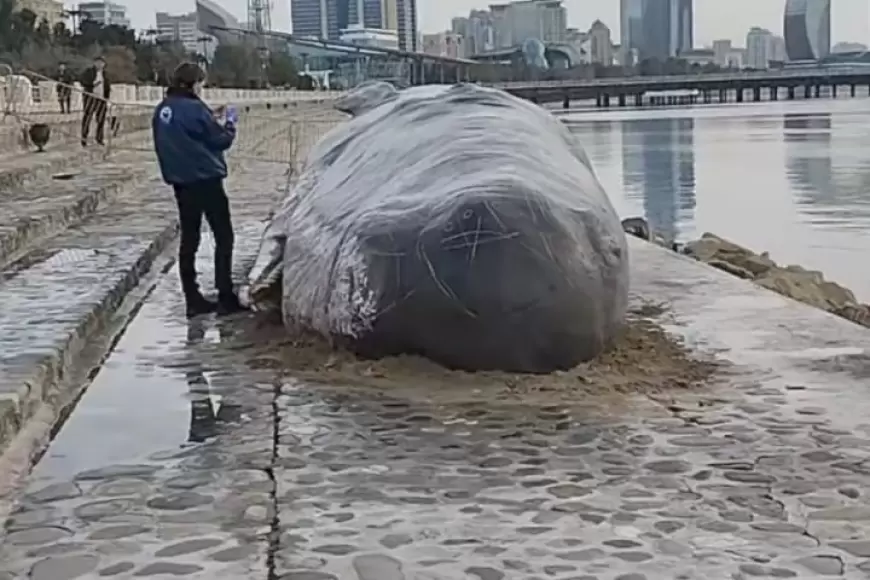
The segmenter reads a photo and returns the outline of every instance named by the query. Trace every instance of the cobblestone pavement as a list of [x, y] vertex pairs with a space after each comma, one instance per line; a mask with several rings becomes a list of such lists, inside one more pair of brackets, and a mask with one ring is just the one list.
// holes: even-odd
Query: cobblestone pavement
[[[346, 386], [308, 386], [286, 375], [270, 356], [282, 332], [256, 315], [185, 321], [174, 269], [162, 277], [24, 489], [0, 547], [0, 579], [64, 580], [74, 578], [247, 578], [269, 580], [612, 580], [798, 578], [867, 578], [870, 574], [870, 407], [867, 396], [869, 331], [657, 248], [632, 241], [634, 292], [643, 299], [669, 303], [668, 327], [695, 346], [734, 362], [720, 384], [695, 392], [677, 391], [638, 399], [628, 414], [619, 405], [603, 411], [594, 400], [564, 401], [538, 408], [485, 399], [455, 405], [439, 403], [429, 392], [404, 400]], [[253, 166], [230, 187], [239, 234], [239, 276], [253, 259], [264, 212], [283, 176]], [[199, 258], [204, 281], [209, 280], [209, 251]]]
[[[35, 473], [8, 525], [0, 557], [11, 578], [45, 580], [106, 577], [252, 578], [294, 580], [496, 580], [594, 580], [865, 577], [870, 573], [870, 466], [865, 404], [867, 331], [657, 249], [635, 245], [635, 290], [645, 297], [671, 301], [674, 329], [698, 346], [717, 351], [737, 363], [724, 384], [701, 392], [657, 396], [627, 415], [601, 413], [589, 400], [538, 408], [518, 407], [484, 400], [459, 406], [435, 405], [427, 398], [401, 400], [347, 388], [302, 385], [269, 363], [266, 348], [276, 330], [253, 316], [185, 323], [173, 270], [160, 281]], [[243, 230], [240, 263], [251, 262], [259, 223], [239, 218]]]

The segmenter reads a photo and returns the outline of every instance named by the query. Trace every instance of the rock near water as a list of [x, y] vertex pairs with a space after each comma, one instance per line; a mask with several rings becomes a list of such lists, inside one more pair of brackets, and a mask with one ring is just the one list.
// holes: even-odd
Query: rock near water
[[779, 266], [765, 253], [757, 254], [741, 246], [710, 233], [705, 233], [701, 238], [686, 245], [684, 250], [686, 254], [698, 260], [739, 277], [752, 281], [759, 285], [796, 300], [843, 317], [862, 325], [870, 327], [870, 305], [860, 304], [850, 290], [833, 282], [826, 280], [821, 272], [808, 270], [796, 265]]
[[343, 99], [339, 106], [354, 117], [323, 138], [312, 151], [295, 187], [273, 219], [252, 274], [252, 296], [257, 297], [282, 277], [282, 311], [288, 327], [313, 330], [366, 357], [417, 353], [453, 369], [545, 372], [572, 367], [601, 353], [624, 323], [628, 290], [628, 249], [620, 221], [581, 147], [566, 127], [547, 111], [501, 91], [470, 85], [416, 87], [400, 91], [370, 83]]

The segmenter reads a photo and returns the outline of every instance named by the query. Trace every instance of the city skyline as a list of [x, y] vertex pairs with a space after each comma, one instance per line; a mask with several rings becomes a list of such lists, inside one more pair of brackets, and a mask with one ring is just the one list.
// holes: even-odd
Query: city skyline
[[[727, 4], [711, 0], [695, 0], [695, 42], [698, 47], [710, 44], [714, 39], [727, 38], [742, 46], [747, 33], [752, 26], [759, 26], [781, 36], [785, 0], [730, 0]], [[832, 43], [847, 41], [867, 43], [870, 39], [870, 7], [867, 0], [834, 0], [832, 12]], [[419, 26], [423, 32], [431, 33], [449, 29], [451, 19], [456, 16], [466, 16], [471, 9], [486, 9], [493, 2], [485, 0], [430, 0], [418, 2]], [[586, 30], [595, 19], [600, 19], [612, 29], [614, 38], [619, 38], [620, 30], [619, 0], [564, 0], [570, 26]], [[154, 25], [155, 12], [162, 11], [178, 14], [194, 11], [194, 0], [153, 0], [147, 4], [130, 0], [123, 0], [135, 28], [144, 29]], [[289, 31], [289, 0], [285, 1], [286, 6], [272, 11], [276, 30]], [[246, 0], [218, 0], [222, 5], [241, 20], [245, 20]], [[275, 19], [276, 11], [281, 15]]]

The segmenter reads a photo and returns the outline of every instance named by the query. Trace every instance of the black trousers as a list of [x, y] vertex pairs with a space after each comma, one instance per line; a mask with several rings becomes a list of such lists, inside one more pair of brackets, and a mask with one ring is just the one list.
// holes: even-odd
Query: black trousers
[[215, 285], [221, 298], [229, 297], [234, 292], [232, 280], [232, 260], [234, 236], [228, 199], [221, 179], [216, 179], [174, 186], [180, 221], [179, 267], [182, 289], [187, 298], [199, 294], [195, 261], [201, 238], [202, 219], [205, 218], [214, 236], [215, 244]]
[[102, 145], [104, 141], [105, 124], [107, 115], [107, 101], [85, 93], [83, 96], [83, 112], [81, 134], [82, 142], [86, 142], [88, 138], [92, 121], [96, 119], [96, 141]]
[[58, 99], [60, 105], [61, 113], [71, 113], [71, 107], [72, 89], [67, 87], [60, 87], [58, 90]]

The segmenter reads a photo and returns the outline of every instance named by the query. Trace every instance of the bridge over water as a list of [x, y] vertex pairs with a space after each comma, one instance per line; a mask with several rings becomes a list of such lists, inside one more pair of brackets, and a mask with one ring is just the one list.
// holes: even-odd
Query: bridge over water
[[805, 98], [820, 97], [823, 88], [828, 88], [834, 97], [842, 87], [855, 97], [862, 87], [870, 94], [870, 67], [849, 67], [845, 68], [820, 68], [771, 71], [717, 73], [711, 74], [583, 79], [494, 83], [488, 84], [537, 103], [563, 102], [564, 108], [569, 108], [571, 101], [595, 99], [599, 107], [609, 107], [614, 100], [619, 106], [626, 106], [630, 100], [636, 107], [645, 104], [645, 95], [652, 92], [673, 91], [697, 91], [700, 99], [707, 103], [713, 102], [714, 98], [719, 102], [752, 100], [761, 101], [765, 93], [771, 101], [784, 97], [792, 100], [801, 94]]

